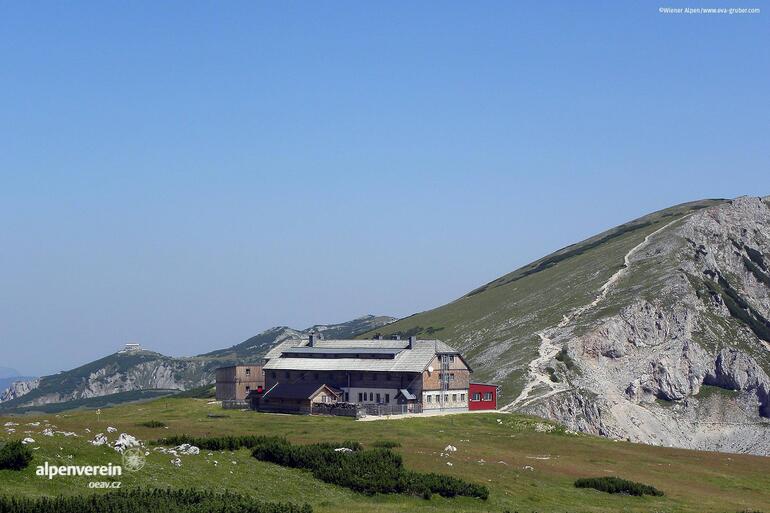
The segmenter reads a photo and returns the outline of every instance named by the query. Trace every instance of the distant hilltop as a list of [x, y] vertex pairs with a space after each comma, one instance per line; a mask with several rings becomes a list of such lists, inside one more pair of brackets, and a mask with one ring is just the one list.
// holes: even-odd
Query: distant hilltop
[[126, 343], [123, 349], [119, 350], [118, 353], [120, 354], [141, 352], [143, 349], [141, 345], [137, 343]]
[[192, 357], [170, 357], [149, 350], [134, 342], [127, 343], [117, 352], [79, 367], [50, 376], [38, 378], [19, 378], [0, 386], [0, 410], [28, 410], [41, 405], [79, 400], [141, 390], [175, 389], [186, 390], [213, 383], [215, 368], [245, 362], [260, 361], [263, 355], [275, 345], [289, 338], [302, 338], [310, 332], [323, 332], [327, 338], [352, 338], [359, 333], [381, 327], [396, 320], [392, 317], [368, 315], [342, 323], [315, 325], [302, 331], [283, 326], [272, 328], [231, 347]]

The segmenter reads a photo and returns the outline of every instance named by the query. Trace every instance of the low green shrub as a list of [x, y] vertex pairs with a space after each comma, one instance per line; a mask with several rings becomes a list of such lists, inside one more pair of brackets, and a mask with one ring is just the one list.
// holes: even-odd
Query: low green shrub
[[575, 366], [574, 362], [569, 355], [566, 347], [560, 350], [557, 354], [555, 358], [564, 364], [568, 370], [572, 370]]
[[[385, 448], [362, 449], [358, 443], [294, 445], [284, 439], [276, 437], [265, 438], [253, 447], [252, 454], [258, 460], [271, 462], [284, 466], [310, 470], [316, 478], [326, 482], [349, 488], [360, 493], [370, 494], [381, 493], [397, 493], [421, 496], [429, 499], [434, 492], [446, 497], [465, 496], [487, 499], [489, 492], [485, 486], [468, 483], [454, 477], [436, 474], [423, 474], [406, 470], [403, 465], [401, 456]], [[346, 447], [352, 450], [339, 450]]]
[[227, 492], [218, 493], [189, 490], [151, 490], [136, 489], [129, 491], [121, 491], [102, 494], [33, 498], [11, 497], [0, 496], [0, 513], [35, 513], [44, 512], [67, 513], [101, 513], [105, 512], [126, 513], [235, 513], [312, 513], [312, 507], [308, 505], [296, 505], [288, 503], [274, 503], [257, 501], [251, 498]]
[[151, 420], [149, 421], [144, 422], [137, 424], [140, 426], [148, 427], [149, 428], [159, 428], [166, 427], [166, 424], [162, 422], [155, 420]]
[[360, 443], [353, 441], [304, 445], [293, 445], [284, 438], [252, 435], [195, 438], [187, 435], [177, 435], [154, 441], [155, 445], [176, 445], [190, 444], [206, 450], [234, 450], [245, 448], [252, 450], [252, 456], [261, 461], [265, 461], [293, 468], [308, 469], [317, 478], [326, 482], [346, 487], [358, 492], [367, 494], [384, 493], [400, 493], [430, 498], [434, 492], [446, 497], [465, 496], [487, 499], [489, 492], [485, 486], [469, 483], [453, 477], [437, 474], [423, 474], [406, 470], [399, 454], [392, 452], [389, 448], [397, 446], [397, 442], [382, 440], [375, 442], [379, 447], [364, 450]]
[[646, 495], [657, 496], [664, 496], [663, 492], [651, 486], [636, 482], [630, 481], [616, 477], [610, 477], [586, 478], [582, 478], [575, 481], [575, 487], [580, 488], [592, 488], [601, 491], [613, 494], [624, 494], [638, 496]]
[[377, 440], [372, 442], [371, 446], [375, 448], [384, 448], [389, 449], [401, 447], [401, 445], [399, 442], [390, 440]]
[[15, 470], [21, 470], [27, 467], [33, 458], [33, 452], [20, 441], [17, 440], [6, 443], [0, 447], [0, 470], [4, 469]]

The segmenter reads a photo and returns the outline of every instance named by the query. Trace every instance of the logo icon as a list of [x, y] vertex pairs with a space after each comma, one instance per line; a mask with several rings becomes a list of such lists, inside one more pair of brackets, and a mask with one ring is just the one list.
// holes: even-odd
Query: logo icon
[[140, 448], [129, 448], [124, 451], [122, 457], [123, 461], [123, 465], [128, 471], [135, 472], [144, 468], [146, 461], [145, 455]]

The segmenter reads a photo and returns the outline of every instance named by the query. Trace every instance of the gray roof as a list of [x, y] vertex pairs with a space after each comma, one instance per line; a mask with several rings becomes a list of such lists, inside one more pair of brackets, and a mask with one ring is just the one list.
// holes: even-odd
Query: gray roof
[[374, 355], [388, 355], [393, 356], [406, 349], [403, 348], [350, 348], [316, 347], [303, 346], [301, 347], [290, 347], [282, 350], [282, 355], [290, 354], [345, 355], [367, 354]]
[[[412, 349], [407, 349], [408, 340], [316, 340], [313, 347], [308, 347], [308, 339], [303, 340], [288, 340], [276, 346], [266, 354], [268, 361], [263, 368], [267, 370], [344, 371], [410, 372], [422, 372], [430, 363], [438, 352], [459, 355], [457, 350], [439, 340], [415, 340]], [[344, 354], [333, 358], [313, 357], [281, 356], [285, 353], [310, 352], [318, 354]], [[356, 354], [374, 354], [393, 354], [393, 358], [355, 358]]]
[[315, 396], [317, 392], [323, 388], [327, 388], [337, 395], [340, 395], [331, 387], [324, 384], [321, 385], [317, 384], [304, 383], [288, 384], [281, 383], [274, 386], [265, 393], [263, 397], [275, 399], [311, 399]]
[[399, 392], [403, 395], [405, 399], [410, 400], [415, 400], [416, 398], [417, 397], [406, 389], [399, 389]]

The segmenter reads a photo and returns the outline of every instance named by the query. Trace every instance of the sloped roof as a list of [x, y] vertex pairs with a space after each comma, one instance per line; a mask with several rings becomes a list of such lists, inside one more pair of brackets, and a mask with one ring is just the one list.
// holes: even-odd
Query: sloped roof
[[[332, 371], [350, 370], [355, 371], [404, 372], [422, 372], [430, 363], [437, 354], [444, 353], [460, 356], [459, 352], [440, 340], [415, 340], [412, 350], [407, 348], [408, 340], [322, 340], [315, 340], [313, 347], [308, 347], [308, 340], [292, 340], [279, 344], [266, 354], [268, 361], [263, 368], [267, 370]], [[327, 353], [327, 350], [338, 349], [337, 355], [344, 354], [333, 358], [299, 357], [295, 354], [290, 357], [282, 356], [284, 352], [293, 353], [299, 352], [298, 347], [303, 351], [313, 351], [317, 348], [319, 353]], [[349, 350], [358, 350], [362, 355], [374, 349], [379, 353], [394, 354], [393, 358], [356, 358], [352, 351], [349, 358], [344, 355]]]
[[310, 383], [279, 383], [266, 392], [263, 397], [275, 399], [312, 399], [321, 389], [325, 388], [336, 395], [340, 394], [332, 388], [326, 385], [321, 385]]

